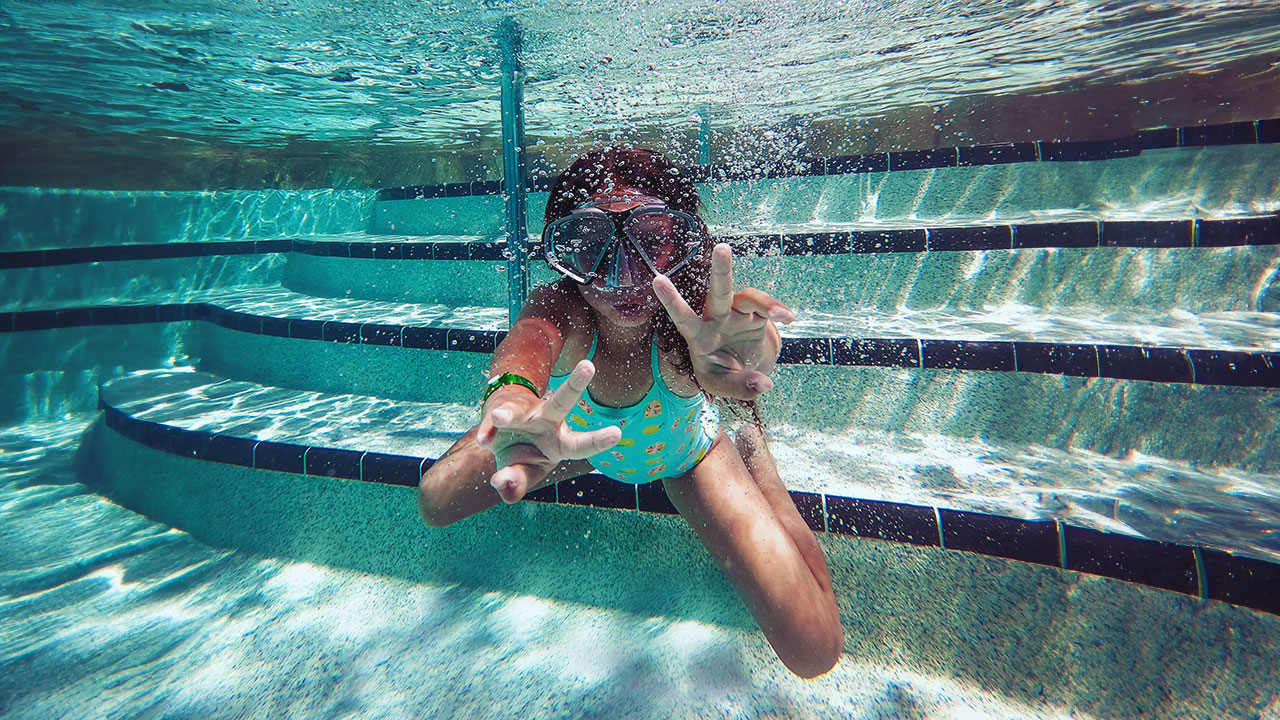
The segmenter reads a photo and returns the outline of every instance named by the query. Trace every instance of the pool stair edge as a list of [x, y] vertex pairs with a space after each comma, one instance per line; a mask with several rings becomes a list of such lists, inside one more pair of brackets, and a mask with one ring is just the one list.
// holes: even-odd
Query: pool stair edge
[[[793, 490], [788, 490], [802, 517], [813, 530], [835, 536], [866, 538], [971, 553], [1086, 573], [1280, 615], [1280, 564], [1212, 548], [1161, 541], [1067, 524], [1055, 519], [1032, 520], [945, 508]], [[114, 386], [119, 380], [105, 383], [99, 393], [104, 425], [110, 430], [134, 442], [170, 454], [208, 462], [289, 474], [412, 487], [434, 458], [384, 452], [252, 438], [233, 433], [194, 429], [136, 416]], [[531, 493], [526, 499], [535, 502], [667, 514], [675, 512], [660, 483], [630, 487], [593, 473]], [[205, 373], [181, 373], [194, 384], [213, 377]], [[136, 376], [122, 379], [125, 383], [141, 382]], [[139, 403], [144, 412], [156, 403]]]

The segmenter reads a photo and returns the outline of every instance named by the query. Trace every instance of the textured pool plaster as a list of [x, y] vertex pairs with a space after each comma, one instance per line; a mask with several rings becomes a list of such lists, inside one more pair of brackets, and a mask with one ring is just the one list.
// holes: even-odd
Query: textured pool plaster
[[[1278, 712], [1273, 700], [1280, 692], [1280, 618], [1194, 598], [1067, 571], [963, 553], [823, 535], [847, 636], [844, 663], [868, 664], [957, 681], [1056, 714], [1055, 707], [1101, 717], [1213, 717]], [[679, 518], [629, 512], [527, 504], [498, 509], [448, 528], [432, 530], [419, 523], [411, 489], [212, 465], [165, 454], [133, 443], [98, 425], [85, 445], [82, 466], [92, 468], [96, 487], [118, 503], [181, 529], [212, 545], [433, 584], [445, 584], [750, 631], [751, 618]]]

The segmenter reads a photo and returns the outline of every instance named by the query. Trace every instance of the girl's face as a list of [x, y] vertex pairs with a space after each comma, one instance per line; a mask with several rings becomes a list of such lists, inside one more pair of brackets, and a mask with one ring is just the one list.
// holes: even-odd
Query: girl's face
[[651, 286], [645, 286], [622, 290], [607, 286], [602, 278], [596, 278], [591, 284], [576, 286], [584, 299], [598, 314], [612, 323], [624, 327], [643, 327], [651, 321], [655, 312], [664, 312]]
[[[663, 311], [651, 286], [647, 284], [631, 288], [621, 289], [608, 286], [603, 278], [596, 278], [590, 283], [577, 286], [584, 300], [600, 315], [614, 324], [626, 327], [641, 327], [650, 322], [655, 312]], [[608, 193], [599, 195], [592, 199], [599, 201], [607, 196], [612, 202], [597, 204], [596, 208], [611, 213], [622, 213], [653, 200], [650, 194], [637, 188], [619, 187]], [[610, 252], [620, 251], [615, 249]]]

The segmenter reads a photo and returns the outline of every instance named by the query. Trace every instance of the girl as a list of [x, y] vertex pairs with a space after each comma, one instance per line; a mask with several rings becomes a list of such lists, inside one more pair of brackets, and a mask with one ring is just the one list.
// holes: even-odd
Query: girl
[[[549, 264], [566, 277], [536, 289], [492, 358], [480, 421], [422, 476], [418, 495], [420, 513], [427, 524], [438, 528], [503, 502], [516, 503], [530, 491], [594, 470], [627, 484], [662, 480], [668, 496], [727, 576], [785, 665], [801, 677], [818, 677], [832, 668], [845, 642], [828, 571], [820, 546], [790, 499], [764, 441], [754, 400], [769, 388], [781, 341], [773, 321], [790, 322], [795, 316], [783, 304], [759, 289], [733, 290], [731, 249], [714, 243], [698, 213], [696, 188], [664, 156], [648, 150], [612, 148], [584, 155], [558, 178], [548, 200], [543, 245]], [[738, 431], [736, 449], [721, 428], [711, 396], [750, 410], [755, 420]]]

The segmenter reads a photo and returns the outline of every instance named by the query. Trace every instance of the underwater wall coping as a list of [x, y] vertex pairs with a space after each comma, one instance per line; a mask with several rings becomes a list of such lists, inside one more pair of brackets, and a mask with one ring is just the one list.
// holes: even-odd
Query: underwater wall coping
[[[1280, 615], [1280, 564], [1218, 550], [1078, 527], [1054, 519], [1030, 520], [941, 508], [800, 491], [788, 491], [806, 524], [814, 531], [974, 553], [1091, 574]], [[435, 459], [259, 440], [221, 433], [187, 429], [139, 419], [109, 404], [100, 391], [105, 426], [126, 438], [163, 452], [206, 461], [277, 472], [413, 487]], [[600, 474], [587, 474], [527, 494], [529, 501], [664, 514], [678, 514], [660, 482], [633, 485], [616, 482]]]
[[[1152, 129], [1109, 140], [1041, 140], [825, 157], [804, 157], [786, 165], [761, 168], [717, 164], [683, 167], [680, 173], [695, 183], [767, 178], [802, 177], [1038, 162], [1094, 161], [1136, 156], [1147, 150], [1272, 143], [1280, 142], [1280, 117], [1261, 120]], [[503, 182], [494, 180], [383, 188], [377, 192], [377, 201], [387, 201], [501, 194]], [[550, 191], [556, 175], [548, 166], [531, 167], [525, 185], [528, 192]]]
[[[1027, 341], [980, 341], [916, 338], [783, 337], [778, 364], [859, 367], [894, 367], [941, 371], [980, 371], [1017, 372], [1184, 384], [1280, 388], [1280, 352], [1227, 350], [1089, 343], [1051, 343]], [[194, 321], [208, 322], [235, 331], [301, 340], [459, 352], [492, 353], [508, 331], [437, 326], [278, 317], [227, 309], [210, 301], [165, 304], [101, 305], [52, 309], [0, 312], [0, 334], [76, 327]]]
[[[1280, 213], [1245, 217], [1144, 220], [1100, 220], [785, 233], [726, 234], [717, 238], [731, 245], [737, 253], [753, 256], [803, 256], [919, 252], [943, 252], [1064, 248], [1202, 248], [1280, 244]], [[111, 245], [0, 252], [0, 270], [103, 262], [296, 252], [312, 256], [364, 259], [504, 261], [507, 244], [505, 240], [432, 240], [432, 236], [394, 236], [383, 239], [348, 240], [319, 236], [240, 241], [186, 242]], [[532, 255], [540, 252], [541, 242], [531, 237], [527, 248]]]

